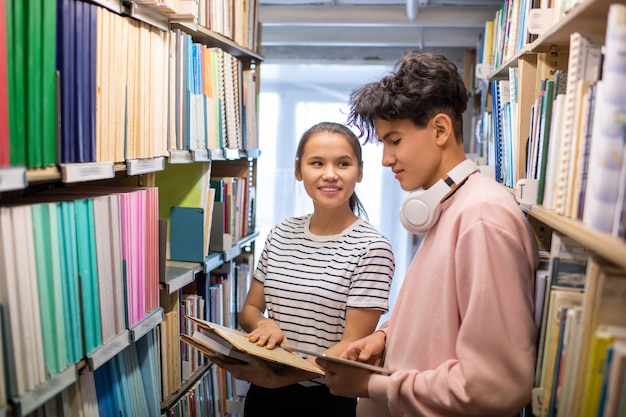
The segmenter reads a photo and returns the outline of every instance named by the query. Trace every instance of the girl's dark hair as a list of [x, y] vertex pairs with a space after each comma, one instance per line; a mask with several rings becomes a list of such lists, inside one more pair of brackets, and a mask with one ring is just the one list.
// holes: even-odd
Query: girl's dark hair
[[379, 81], [366, 84], [354, 90], [350, 96], [350, 108], [347, 124], [355, 126], [360, 132], [360, 136], [365, 136], [365, 141], [376, 141], [374, 122], [377, 117], [386, 121], [409, 119], [418, 127], [423, 128], [436, 114], [443, 113], [451, 118], [457, 142], [462, 143], [463, 137], [463, 123], [462, 116], [467, 107], [468, 97], [466, 88], [455, 64], [442, 54], [430, 52], [411, 51], [396, 63], [393, 72]]
[[[343, 124], [332, 122], [321, 122], [314, 125], [304, 132], [299, 142], [296, 153], [296, 158], [295, 162], [297, 171], [301, 169], [301, 160], [304, 150], [305, 145], [312, 136], [320, 133], [337, 134], [343, 136], [350, 145], [357, 158], [360, 169], [363, 167], [361, 144], [353, 131]], [[349, 204], [350, 208], [357, 216], [367, 218], [367, 214], [362, 203], [355, 192], [350, 197]]]

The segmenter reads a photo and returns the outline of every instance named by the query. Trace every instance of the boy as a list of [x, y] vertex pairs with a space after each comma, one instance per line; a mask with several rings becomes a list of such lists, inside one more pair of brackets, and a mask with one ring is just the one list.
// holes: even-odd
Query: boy
[[326, 381], [333, 394], [360, 398], [356, 416], [513, 416], [529, 403], [534, 373], [537, 330], [533, 320], [534, 275], [537, 263], [537, 248], [530, 226], [509, 192], [493, 180], [476, 172], [477, 168], [465, 156], [462, 139], [462, 116], [468, 101], [466, 89], [455, 65], [444, 56], [436, 53], [410, 52], [396, 64], [395, 71], [378, 82], [366, 84], [351, 93], [349, 123], [358, 127], [368, 140], [376, 137], [383, 145], [382, 163], [392, 170], [402, 189], [411, 191], [402, 208], [401, 221], [412, 233], [426, 234], [408, 270], [389, 322], [372, 334], [349, 345], [340, 356], [398, 370], [390, 376], [318, 360], [326, 372]]

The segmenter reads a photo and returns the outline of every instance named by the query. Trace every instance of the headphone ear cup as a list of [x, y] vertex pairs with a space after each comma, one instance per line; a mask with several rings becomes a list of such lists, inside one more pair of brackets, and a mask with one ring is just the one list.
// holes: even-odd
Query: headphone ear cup
[[404, 201], [400, 213], [400, 219], [403, 227], [413, 234], [425, 234], [438, 220], [441, 210], [439, 202], [442, 197], [438, 197], [426, 190], [418, 190], [410, 193]]
[[460, 163], [449, 172], [445, 180], [441, 179], [426, 190], [421, 189], [411, 192], [404, 200], [400, 213], [400, 219], [403, 226], [410, 232], [414, 234], [424, 234], [432, 227], [436, 224], [441, 213], [441, 202], [446, 195], [451, 191], [450, 184], [462, 185], [462, 181], [478, 170], [478, 168], [471, 160], [467, 159]]

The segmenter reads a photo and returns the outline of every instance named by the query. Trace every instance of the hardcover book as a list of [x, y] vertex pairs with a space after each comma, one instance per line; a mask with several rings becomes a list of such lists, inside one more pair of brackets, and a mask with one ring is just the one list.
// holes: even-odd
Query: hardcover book
[[247, 363], [251, 357], [256, 357], [278, 365], [299, 369], [323, 376], [325, 371], [304, 359], [296, 353], [278, 346], [272, 350], [250, 342], [244, 332], [190, 316], [185, 316], [187, 320], [191, 320], [197, 325], [197, 329], [192, 336], [182, 334], [181, 339], [202, 352], [209, 357], [215, 357], [232, 362]]

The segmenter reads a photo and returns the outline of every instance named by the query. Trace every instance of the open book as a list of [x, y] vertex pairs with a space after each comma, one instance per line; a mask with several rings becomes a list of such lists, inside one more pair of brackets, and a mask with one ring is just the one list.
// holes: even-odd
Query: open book
[[320, 376], [324, 376], [324, 371], [320, 368], [304, 359], [296, 353], [278, 346], [271, 350], [257, 345], [249, 341], [243, 332], [190, 316], [184, 316], [198, 325], [192, 336], [181, 334], [181, 340], [197, 349], [209, 357], [216, 357], [232, 363], [248, 363], [251, 356], [263, 359], [275, 365], [291, 367], [314, 373]]

